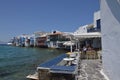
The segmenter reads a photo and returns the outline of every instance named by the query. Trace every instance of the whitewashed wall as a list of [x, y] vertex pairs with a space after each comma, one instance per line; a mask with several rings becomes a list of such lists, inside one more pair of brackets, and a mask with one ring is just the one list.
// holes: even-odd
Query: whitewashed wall
[[95, 24], [97, 24], [96, 20], [100, 19], [100, 11], [98, 11], [94, 13], [94, 28], [98, 26]]
[[111, 80], [120, 80], [120, 0], [101, 0], [101, 23], [102, 27], [101, 25], [102, 33], [102, 42], [103, 54], [102, 52], [103, 58], [103, 63], [104, 69], [106, 73], [110, 79]]
[[73, 33], [76, 34], [87, 33], [87, 29], [88, 25], [83, 25], [85, 26], [81, 26]]

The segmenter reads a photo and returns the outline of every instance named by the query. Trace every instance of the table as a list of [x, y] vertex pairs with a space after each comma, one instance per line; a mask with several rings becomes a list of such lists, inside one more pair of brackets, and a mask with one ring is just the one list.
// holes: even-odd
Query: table
[[70, 66], [72, 62], [74, 59], [75, 58], [65, 58], [62, 60], [67, 61], [68, 66]]
[[63, 58], [63, 60], [68, 61], [73, 61], [75, 59], [73, 58]]

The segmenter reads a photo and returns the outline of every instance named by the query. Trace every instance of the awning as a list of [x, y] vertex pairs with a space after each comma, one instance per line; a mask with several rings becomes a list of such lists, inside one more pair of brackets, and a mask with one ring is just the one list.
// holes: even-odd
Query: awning
[[99, 32], [93, 32], [89, 33], [84, 33], [78, 34], [74, 34], [75, 37], [80, 38], [94, 38], [99, 37], [97, 38], [101, 37], [101, 33]]

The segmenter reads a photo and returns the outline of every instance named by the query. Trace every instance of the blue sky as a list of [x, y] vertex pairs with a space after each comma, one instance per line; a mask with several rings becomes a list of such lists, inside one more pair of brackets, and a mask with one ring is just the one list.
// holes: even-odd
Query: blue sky
[[21, 34], [31, 34], [36, 31], [42, 31], [51, 32], [52, 30], [56, 30], [68, 32], [74, 32], [79, 27], [83, 25], [92, 23], [93, 21], [93, 13], [99, 10], [100, 6], [99, 5], [99, 0], [0, 0], [0, 40], [4, 41], [8, 41], [10, 38]]

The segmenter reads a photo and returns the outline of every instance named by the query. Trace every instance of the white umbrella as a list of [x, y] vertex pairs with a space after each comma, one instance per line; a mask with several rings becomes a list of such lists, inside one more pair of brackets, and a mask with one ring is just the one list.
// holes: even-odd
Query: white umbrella
[[74, 45], [76, 44], [70, 41], [66, 41], [66, 42], [62, 44], [68, 46]]
[[63, 45], [70, 46], [71, 48], [71, 53], [72, 51], [72, 46], [76, 44], [70, 41], [66, 41], [68, 42], [63, 43]]

